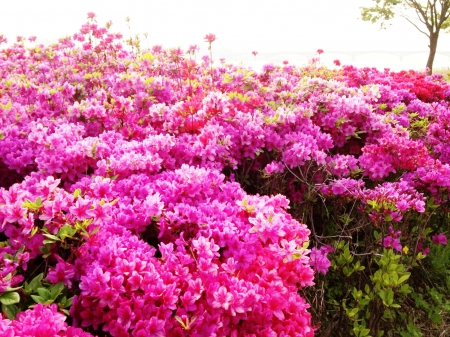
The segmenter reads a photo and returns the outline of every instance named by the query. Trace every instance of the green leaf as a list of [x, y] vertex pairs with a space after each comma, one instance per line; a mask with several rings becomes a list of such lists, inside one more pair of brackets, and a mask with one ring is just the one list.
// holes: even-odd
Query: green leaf
[[96, 234], [100, 229], [100, 226], [96, 227], [88, 234], [92, 235]]
[[19, 311], [19, 309], [15, 304], [7, 305], [2, 304], [2, 311], [8, 319], [15, 319], [16, 316]]
[[65, 307], [68, 307], [72, 305], [73, 297], [70, 298], [65, 301]]
[[8, 260], [13, 261], [15, 260], [14, 255], [9, 254], [5, 254], [4, 253], [3, 258]]
[[45, 233], [42, 235], [46, 237], [51, 240], [52, 240], [51, 243], [58, 241], [61, 241], [59, 240], [61, 239], [56, 236], [51, 234]]
[[38, 288], [37, 291], [39, 295], [45, 299], [50, 299], [52, 298], [51, 294], [49, 290], [45, 288]]
[[233, 82], [234, 81], [234, 77], [233, 79], [228, 73], [225, 73], [224, 77], [226, 78], [223, 81], [224, 84]]
[[154, 60], [155, 58], [151, 52], [148, 52], [142, 55], [142, 59], [150, 61]]
[[70, 316], [70, 314], [68, 310], [63, 308], [60, 308], [60, 309], [66, 316]]
[[31, 295], [32, 299], [37, 303], [43, 303], [47, 300], [46, 299], [40, 296], [36, 295]]
[[0, 103], [0, 107], [6, 111], [10, 111], [12, 107], [12, 104], [10, 100], [7, 104], [4, 104]]
[[9, 292], [17, 290], [22, 289], [22, 287], [7, 287], [5, 290], [5, 292]]
[[409, 279], [410, 275], [409, 271], [408, 273], [400, 277], [397, 282], [397, 285], [399, 285], [408, 279]]
[[398, 283], [398, 278], [399, 280], [398, 273], [396, 271], [392, 271], [390, 274], [392, 279], [392, 283], [393, 285], [397, 285]]
[[20, 297], [18, 293], [16, 292], [6, 292], [0, 295], [0, 302], [5, 305], [9, 305], [17, 303], [20, 301]]
[[30, 234], [29, 238], [31, 238], [36, 234], [39, 229], [38, 227], [33, 227], [33, 228]]
[[364, 329], [364, 328], [360, 330], [359, 336], [361, 337], [368, 336], [370, 332], [370, 330], [368, 329]]
[[383, 302], [386, 302], [386, 295], [385, 291], [379, 291], [378, 294], [380, 298], [381, 298]]
[[42, 273], [40, 273], [40, 274], [33, 278], [31, 282], [30, 282], [28, 286], [30, 288], [25, 290], [32, 292], [37, 292], [37, 289], [41, 287], [42, 286], [41, 282], [43, 278], [44, 274]]
[[64, 286], [62, 282], [60, 282], [51, 287], [50, 293], [51, 295], [51, 299], [56, 300], [56, 298], [60, 295], [64, 288]]
[[62, 240], [66, 239], [67, 238], [72, 238], [75, 233], [76, 233], [76, 229], [74, 228], [70, 225], [67, 224], [65, 225], [59, 229], [58, 234], [59, 238]]
[[359, 311], [359, 308], [355, 308], [351, 309], [351, 310], [347, 312], [348, 317], [351, 318], [355, 316]]
[[25, 199], [25, 201], [22, 205], [22, 207], [27, 208], [32, 211], [36, 211], [40, 209], [42, 206], [42, 201], [40, 197], [39, 197], [33, 202], [28, 199]]
[[390, 306], [393, 304], [394, 297], [394, 294], [392, 288], [388, 288], [386, 291], [386, 303], [389, 307]]
[[75, 199], [78, 198], [81, 193], [81, 189], [77, 188], [74, 192], [74, 195]]

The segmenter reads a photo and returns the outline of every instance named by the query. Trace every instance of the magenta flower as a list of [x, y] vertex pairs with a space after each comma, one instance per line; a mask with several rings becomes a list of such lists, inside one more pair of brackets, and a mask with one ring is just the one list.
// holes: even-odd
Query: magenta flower
[[396, 238], [391, 236], [387, 236], [383, 238], [382, 239], [381, 244], [382, 242], [383, 247], [388, 248], [392, 248], [395, 250], [400, 252], [402, 250], [402, 246], [399, 238]]
[[265, 173], [271, 175], [269, 174], [276, 173], [281, 173], [283, 172], [285, 168], [283, 164], [284, 163], [274, 161], [270, 163], [264, 168]]
[[442, 233], [440, 233], [432, 236], [432, 242], [437, 245], [445, 245], [447, 244], [447, 240], [446, 236]]
[[72, 285], [72, 280], [75, 275], [75, 267], [64, 261], [59, 255], [55, 255], [57, 262], [55, 268], [51, 268], [46, 277], [51, 283], [55, 284], [61, 281], [65, 285], [71, 287]]
[[86, 219], [92, 216], [91, 212], [90, 212], [92, 204], [91, 200], [86, 200], [81, 198], [76, 199], [78, 200], [70, 207], [70, 212], [79, 219], [81, 220]]
[[310, 253], [310, 257], [311, 261], [310, 263], [313, 269], [318, 272], [325, 275], [328, 271], [328, 270], [331, 265], [331, 261], [327, 258], [328, 253], [334, 252], [334, 248], [330, 246], [322, 246], [319, 250], [315, 247], [312, 248]]
[[211, 305], [215, 308], [221, 308], [221, 307], [227, 311], [233, 298], [232, 294], [228, 292], [226, 287], [222, 286], [214, 293], [214, 300]]

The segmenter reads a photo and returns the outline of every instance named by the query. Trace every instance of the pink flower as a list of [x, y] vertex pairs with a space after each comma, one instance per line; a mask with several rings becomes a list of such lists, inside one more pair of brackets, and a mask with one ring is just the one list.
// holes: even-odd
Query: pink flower
[[432, 242], [437, 245], [442, 244], [440, 245], [445, 245], [447, 244], [447, 240], [446, 236], [443, 233], [439, 233], [432, 236]]
[[211, 43], [215, 41], [216, 40], [216, 36], [215, 35], [210, 33], [211, 34], [206, 34], [204, 38], [206, 41], [207, 42]]
[[328, 271], [328, 270], [331, 265], [331, 263], [327, 256], [327, 254], [333, 252], [334, 248], [330, 246], [322, 246], [319, 250], [315, 247], [312, 248], [310, 254], [310, 264], [314, 270], [325, 275]]
[[188, 49], [188, 53], [194, 54], [199, 51], [199, 47], [196, 45], [190, 45]]
[[45, 306], [40, 303], [35, 305], [33, 309], [20, 312], [12, 323], [15, 330], [15, 336], [57, 336], [60, 332], [63, 333], [67, 328], [67, 324], [65, 323], [66, 317], [62, 314], [58, 312], [58, 308], [55, 303], [49, 306]]
[[267, 174], [269, 175], [273, 173], [281, 173], [284, 171], [284, 167], [283, 163], [275, 161], [269, 163], [264, 169], [266, 173]]
[[0, 44], [3, 43], [7, 43], [8, 40], [7, 39], [3, 34], [0, 34]]
[[81, 220], [88, 218], [93, 216], [90, 212], [91, 207], [93, 203], [89, 200], [85, 200], [81, 198], [78, 198], [76, 202], [70, 208], [70, 213], [77, 217], [80, 221]]
[[233, 298], [232, 294], [227, 291], [226, 287], [223, 286], [219, 287], [218, 291], [214, 293], [214, 300], [211, 305], [215, 308], [219, 308], [223, 307], [223, 309], [228, 310], [228, 309]]
[[3, 318], [3, 315], [0, 315], [0, 332], [2, 336], [7, 337], [13, 337], [15, 336], [14, 329], [12, 325], [12, 321], [6, 318]]
[[212, 258], [215, 256], [219, 256], [219, 246], [214, 244], [214, 240], [212, 239], [211, 238], [211, 243], [207, 238], [203, 237], [198, 238], [200, 239], [194, 240], [193, 239], [192, 243], [195, 249], [196, 249], [199, 256], [207, 258]]
[[396, 238], [391, 236], [387, 236], [382, 239], [382, 243], [383, 247], [388, 248], [392, 248], [395, 250], [400, 252], [402, 249], [401, 243], [399, 238]]
[[92, 12], [88, 12], [87, 15], [88, 19], [94, 19], [96, 16], [96, 14]]
[[92, 45], [90, 43], [87, 43], [83, 44], [83, 49], [86, 50], [90, 50], [92, 49]]
[[341, 64], [340, 60], [337, 59], [332, 62], [337, 66], [340, 66]]
[[65, 285], [71, 287], [72, 285], [72, 280], [75, 275], [75, 267], [70, 264], [66, 262], [59, 256], [55, 255], [57, 262], [55, 268], [51, 268], [47, 276], [47, 280], [54, 284], [61, 282]]
[[317, 52], [319, 55], [323, 53], [324, 52], [323, 49], [318, 49]]
[[155, 317], [151, 317], [148, 321], [142, 321], [142, 320], [137, 323], [134, 331], [133, 336], [140, 337], [162, 337], [166, 336], [164, 329], [165, 324], [163, 320], [160, 320]]
[[252, 53], [255, 57], [258, 53], [257, 51], [252, 51]]

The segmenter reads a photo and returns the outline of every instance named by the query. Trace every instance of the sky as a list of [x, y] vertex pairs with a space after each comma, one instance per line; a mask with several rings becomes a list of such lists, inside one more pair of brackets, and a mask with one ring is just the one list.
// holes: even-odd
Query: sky
[[[213, 59], [225, 58], [229, 62], [241, 63], [257, 69], [267, 63], [280, 63], [285, 60], [298, 65], [306, 64], [318, 49], [324, 49], [320, 62], [330, 67], [337, 58], [344, 64], [352, 64], [356, 66], [374, 66], [382, 69], [386, 67], [393, 70], [408, 69], [423, 69], [427, 59], [428, 39], [403, 18], [395, 18], [386, 30], [380, 29], [380, 25], [362, 21], [360, 7], [372, 5], [372, 0], [159, 0], [0, 0], [0, 34], [4, 34], [10, 41], [14, 41], [16, 36], [38, 36], [37, 43], [51, 43], [62, 37], [75, 34], [86, 20], [88, 12], [95, 12], [99, 25], [103, 25], [109, 20], [113, 21], [112, 31], [121, 33], [125, 36], [140, 34], [142, 47], [158, 45], [169, 48], [176, 47], [186, 48], [195, 43], [200, 47], [200, 54], [207, 54], [207, 45], [203, 37], [210, 32], [218, 38], [213, 44]], [[450, 33], [440, 35], [438, 53], [434, 68], [450, 68]], [[401, 56], [397, 53], [408, 51], [415, 53]], [[126, 17], [130, 17], [129, 28], [126, 22]], [[143, 33], [148, 33], [148, 39], [143, 38]], [[255, 58], [252, 51], [259, 52]]]

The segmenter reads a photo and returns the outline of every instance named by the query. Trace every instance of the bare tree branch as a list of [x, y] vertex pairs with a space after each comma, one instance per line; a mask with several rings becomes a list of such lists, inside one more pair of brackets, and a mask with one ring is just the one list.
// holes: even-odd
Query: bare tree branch
[[410, 23], [420, 32], [425, 35], [429, 38], [430, 36], [429, 34], [423, 31], [413, 22], [407, 17], [403, 15], [400, 15], [404, 18]]
[[410, 7], [414, 9], [416, 11], [417, 15], [419, 18], [422, 17], [423, 21], [421, 20], [426, 26], [427, 28], [430, 32], [432, 31], [432, 27], [429, 22], [427, 13], [428, 11], [428, 5], [426, 11], [424, 11], [421, 5], [417, 1], [413, 0], [406, 0], [406, 3], [408, 3]]
[[434, 0], [433, 6], [432, 7], [434, 14], [434, 16], [433, 25], [436, 30], [434, 31], [437, 31], [437, 27], [439, 20], [436, 5], [437, 0]]

